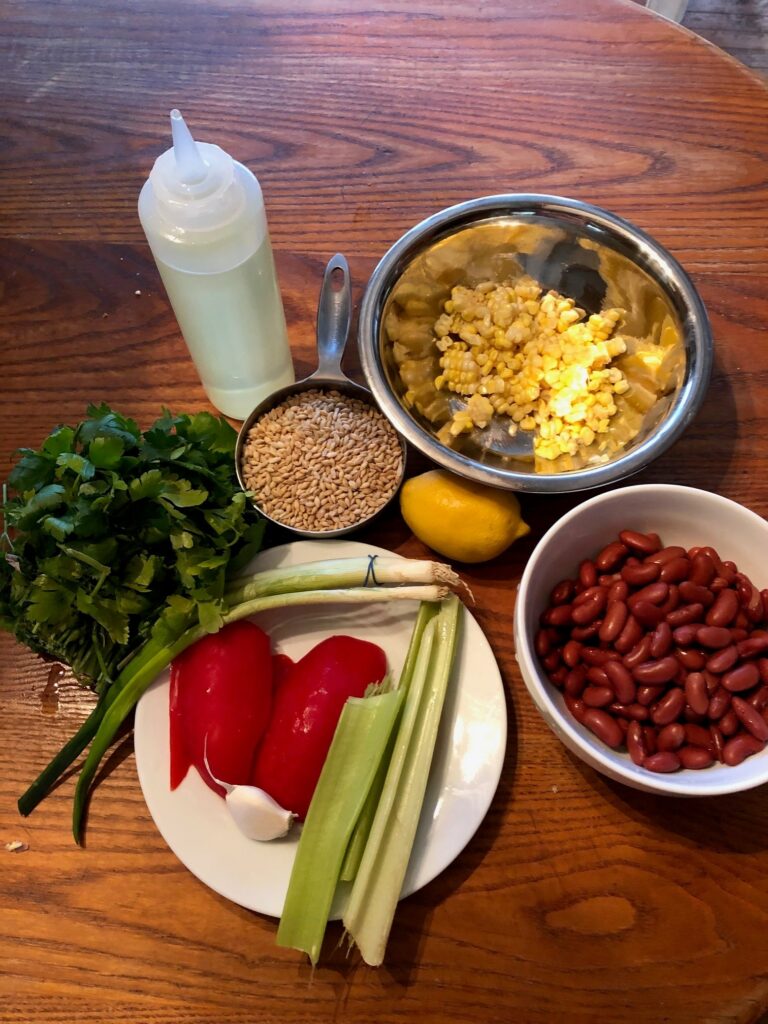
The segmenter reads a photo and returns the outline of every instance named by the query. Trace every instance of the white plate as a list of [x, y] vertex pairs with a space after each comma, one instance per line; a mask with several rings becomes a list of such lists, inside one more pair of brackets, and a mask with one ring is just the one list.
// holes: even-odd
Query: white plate
[[[498, 784], [506, 745], [506, 708], [501, 677], [492, 650], [474, 617], [465, 611], [452, 683], [446, 703], [418, 830], [402, 894], [408, 895], [431, 881], [462, 851], [484, 818]], [[297, 832], [281, 840], [261, 844], [244, 838], [232, 821], [221, 798], [212, 792], [193, 769], [173, 793], [169, 786], [169, 675], [167, 671], [145, 692], [136, 709], [134, 736], [137, 771], [147, 806], [162, 836], [182, 863], [203, 883], [225, 897], [249, 909], [277, 917], [281, 914], [298, 840]], [[333, 605], [288, 609], [261, 614], [253, 618], [271, 635], [274, 650], [299, 659], [320, 640], [333, 633], [348, 634], [380, 644], [387, 656], [390, 668], [396, 675], [402, 669], [418, 605], [411, 601], [377, 605]], [[329, 558], [393, 554], [377, 547], [356, 542], [332, 540], [296, 542], [264, 551], [250, 568], [260, 570]]]

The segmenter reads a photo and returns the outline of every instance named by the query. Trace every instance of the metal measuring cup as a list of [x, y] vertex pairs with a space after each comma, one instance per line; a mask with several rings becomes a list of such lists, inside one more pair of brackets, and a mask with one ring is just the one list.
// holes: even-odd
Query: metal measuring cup
[[[349, 267], [346, 258], [337, 253], [328, 263], [324, 275], [318, 304], [317, 321], [318, 369], [303, 380], [279, 389], [258, 405], [243, 423], [237, 438], [235, 453], [235, 465], [238, 481], [244, 492], [249, 490], [243, 475], [242, 461], [249, 432], [258, 419], [290, 397], [311, 390], [332, 390], [370, 405], [383, 416], [371, 392], [366, 388], [350, 380], [341, 370], [341, 362], [348, 338], [351, 318], [351, 291]], [[406, 445], [402, 437], [396, 433], [401, 449], [401, 470], [391, 495], [375, 512], [350, 525], [330, 530], [304, 530], [280, 521], [267, 513], [255, 499], [251, 498], [252, 503], [267, 520], [306, 538], [331, 538], [345, 535], [375, 519], [389, 504], [399, 490], [405, 473]]]

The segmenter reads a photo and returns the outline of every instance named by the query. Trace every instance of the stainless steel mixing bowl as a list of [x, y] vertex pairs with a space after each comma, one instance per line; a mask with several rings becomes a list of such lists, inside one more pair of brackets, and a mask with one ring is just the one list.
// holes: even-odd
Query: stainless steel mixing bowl
[[[653, 239], [623, 219], [580, 201], [545, 195], [515, 194], [477, 198], [434, 214], [403, 235], [384, 256], [372, 274], [363, 299], [359, 321], [359, 350], [365, 378], [379, 405], [399, 433], [434, 462], [469, 479], [512, 490], [550, 493], [586, 490], [609, 484], [640, 471], [678, 439], [697, 413], [708, 387], [712, 361], [712, 337], [707, 315], [697, 291], [677, 261]], [[457, 398], [434, 391], [434, 413], [429, 407], [431, 381], [424, 381], [428, 399], [409, 407], [400, 368], [411, 344], [427, 369], [432, 358], [436, 375], [438, 353], [430, 343], [430, 328], [456, 284], [476, 285], [485, 280], [500, 281], [523, 272], [535, 278], [543, 287], [571, 297], [590, 314], [612, 305], [626, 310], [621, 333], [638, 338], [671, 337], [666, 379], [671, 382], [648, 408], [637, 414], [637, 434], [611, 455], [588, 450], [585, 457], [563, 456], [551, 465], [533, 457], [531, 435], [520, 434], [514, 446], [499, 424], [458, 437], [450, 446], [437, 439], [437, 432], [455, 410]]]

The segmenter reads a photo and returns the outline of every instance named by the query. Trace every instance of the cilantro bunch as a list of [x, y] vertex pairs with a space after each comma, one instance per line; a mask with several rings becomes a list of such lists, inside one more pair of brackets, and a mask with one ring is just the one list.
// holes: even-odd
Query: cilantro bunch
[[75, 427], [58, 426], [37, 450], [23, 449], [7, 481], [13, 496], [4, 502], [4, 553], [0, 560], [0, 625], [37, 653], [68, 664], [79, 680], [103, 694], [122, 666], [154, 634], [167, 639], [196, 623], [210, 632], [220, 628], [226, 573], [246, 563], [261, 545], [263, 526], [238, 486], [234, 473], [235, 431], [225, 421], [210, 414], [174, 415], [167, 411], [143, 434], [133, 421], [102, 404], [89, 406], [86, 419]]

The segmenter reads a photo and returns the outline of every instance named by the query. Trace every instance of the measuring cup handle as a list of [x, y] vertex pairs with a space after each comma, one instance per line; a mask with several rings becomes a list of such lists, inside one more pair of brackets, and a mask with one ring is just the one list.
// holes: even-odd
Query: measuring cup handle
[[[342, 380], [346, 379], [341, 370], [341, 361], [345, 348], [349, 332], [351, 316], [351, 292], [349, 267], [346, 258], [340, 254], [336, 254], [328, 263], [325, 271], [318, 304], [317, 327], [318, 369], [312, 376]], [[342, 278], [339, 283], [337, 272], [341, 271]]]

